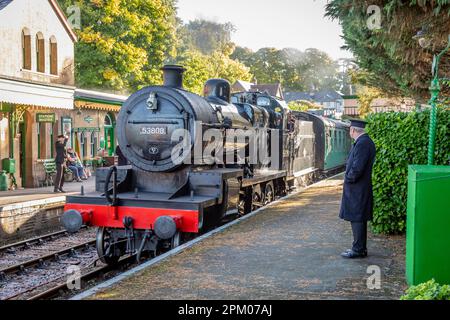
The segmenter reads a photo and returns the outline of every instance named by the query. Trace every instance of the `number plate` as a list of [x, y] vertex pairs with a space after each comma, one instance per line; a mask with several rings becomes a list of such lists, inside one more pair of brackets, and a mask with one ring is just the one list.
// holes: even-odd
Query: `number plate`
[[160, 127], [145, 127], [141, 128], [140, 133], [142, 135], [154, 135], [158, 136], [167, 135], [167, 127], [163, 127], [159, 126]]

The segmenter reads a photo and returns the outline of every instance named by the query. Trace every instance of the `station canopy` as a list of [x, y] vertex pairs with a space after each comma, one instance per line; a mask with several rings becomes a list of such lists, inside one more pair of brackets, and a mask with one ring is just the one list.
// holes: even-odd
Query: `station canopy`
[[0, 102], [20, 105], [40, 107], [44, 108], [67, 109], [73, 109], [74, 97], [74, 88], [70, 87], [50, 84], [46, 85], [38, 84], [31, 82], [14, 80], [5, 78], [0, 78]]

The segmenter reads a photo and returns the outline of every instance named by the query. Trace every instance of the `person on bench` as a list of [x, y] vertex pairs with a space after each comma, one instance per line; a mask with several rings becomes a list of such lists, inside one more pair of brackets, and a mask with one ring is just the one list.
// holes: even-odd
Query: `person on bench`
[[68, 148], [67, 151], [67, 164], [68, 168], [72, 171], [77, 182], [81, 182], [83, 178], [85, 181], [87, 178], [85, 174], [84, 169], [79, 160], [79, 158], [77, 154], [72, 148]]

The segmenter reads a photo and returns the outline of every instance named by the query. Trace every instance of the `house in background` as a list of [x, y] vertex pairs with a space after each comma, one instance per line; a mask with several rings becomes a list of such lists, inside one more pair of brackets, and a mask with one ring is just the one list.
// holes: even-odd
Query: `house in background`
[[240, 80], [237, 80], [232, 86], [232, 92], [246, 92], [250, 91], [251, 87], [256, 84], [253, 83]]
[[266, 93], [274, 97], [276, 97], [282, 100], [286, 100], [285, 99], [281, 84], [277, 83], [279, 84], [270, 84], [252, 85], [250, 91]]
[[339, 118], [341, 118], [344, 112], [344, 100], [341, 94], [334, 90], [323, 90], [315, 92], [285, 92], [285, 98], [287, 103], [295, 101], [309, 101], [322, 106], [324, 116]]
[[[371, 113], [392, 112], [410, 112], [416, 110], [416, 103], [414, 99], [408, 98], [377, 98], [372, 101], [371, 106]], [[348, 117], [360, 117], [358, 95], [352, 95], [350, 96], [343, 96], [344, 102], [344, 115]]]
[[343, 96], [344, 102], [344, 116], [351, 117], [358, 117], [359, 115], [359, 107], [358, 96], [354, 95], [345, 95]]

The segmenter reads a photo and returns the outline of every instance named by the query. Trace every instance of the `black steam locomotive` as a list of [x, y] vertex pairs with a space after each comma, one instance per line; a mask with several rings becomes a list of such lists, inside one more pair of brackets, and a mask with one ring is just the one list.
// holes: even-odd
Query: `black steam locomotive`
[[[117, 262], [123, 254], [137, 254], [138, 260], [143, 252], [154, 254], [160, 249], [177, 247], [184, 237], [215, 227], [223, 221], [245, 214], [265, 205], [284, 195], [295, 186], [307, 184], [325, 171], [339, 170], [343, 166], [350, 147], [349, 128], [345, 124], [309, 114], [290, 111], [285, 102], [262, 92], [248, 92], [231, 95], [230, 82], [220, 79], [209, 80], [205, 86], [205, 98], [182, 89], [184, 68], [177, 66], [165, 66], [164, 70], [164, 85], [147, 87], [133, 94], [123, 106], [118, 118], [117, 133], [120, 149], [131, 165], [96, 170], [97, 188], [96, 193], [68, 196], [62, 221], [68, 231], [75, 232], [84, 224], [98, 227], [97, 236], [97, 249], [100, 260], [109, 264]], [[335, 131], [342, 131], [342, 141], [334, 141]], [[336, 155], [346, 155], [340, 160], [336, 161]]]

